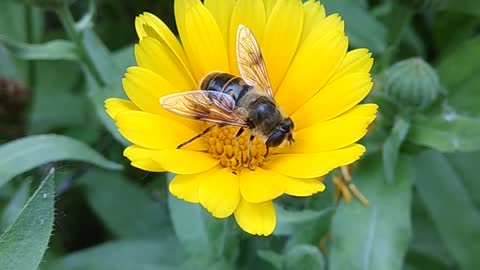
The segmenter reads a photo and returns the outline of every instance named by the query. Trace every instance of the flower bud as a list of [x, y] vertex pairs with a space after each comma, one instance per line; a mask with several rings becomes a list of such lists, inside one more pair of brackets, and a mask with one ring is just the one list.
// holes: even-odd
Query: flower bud
[[415, 112], [420, 111], [434, 102], [441, 90], [441, 85], [436, 71], [426, 62], [420, 58], [413, 58], [401, 61], [395, 64], [386, 70], [384, 76], [384, 83], [383, 90], [387, 98], [399, 108], [403, 110], [407, 110], [411, 112]]

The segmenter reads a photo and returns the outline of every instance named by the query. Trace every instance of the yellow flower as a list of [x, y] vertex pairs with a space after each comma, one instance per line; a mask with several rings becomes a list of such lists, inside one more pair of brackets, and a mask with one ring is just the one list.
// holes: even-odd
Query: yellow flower
[[[169, 186], [170, 192], [179, 198], [192, 203], [199, 203], [217, 218], [224, 218], [233, 214], [240, 227], [250, 234], [269, 235], [275, 229], [276, 217], [273, 200], [283, 194], [304, 197], [325, 190], [320, 178], [333, 169], [356, 161], [364, 153], [365, 147], [355, 143], [366, 134], [368, 125], [374, 120], [377, 108], [375, 104], [357, 105], [369, 92], [372, 86], [370, 71], [373, 61], [367, 49], [359, 49], [347, 52], [348, 40], [344, 33], [344, 24], [337, 14], [326, 17], [323, 6], [312, 0], [303, 3], [299, 0], [205, 0], [203, 5], [200, 0], [175, 0], [175, 15], [181, 44], [162, 21], [150, 13], [144, 13], [137, 18], [135, 24], [140, 41], [135, 50], [137, 66], [129, 68], [123, 80], [124, 89], [130, 100], [106, 99], [107, 112], [116, 122], [119, 132], [134, 145], [125, 148], [124, 154], [135, 167], [154, 172], [168, 171], [177, 174]], [[205, 136], [180, 149], [175, 149], [178, 145], [190, 139], [205, 129], [206, 123], [179, 117], [164, 110], [159, 103], [160, 98], [169, 94], [198, 89], [200, 80], [211, 71], [223, 71], [239, 76], [235, 52], [236, 32], [240, 23], [252, 30], [260, 44], [277, 102], [295, 124], [294, 143], [290, 146], [270, 150], [267, 156], [264, 141], [257, 137], [252, 144], [252, 170], [248, 169], [248, 134], [235, 137], [238, 128], [230, 126], [216, 128]]]

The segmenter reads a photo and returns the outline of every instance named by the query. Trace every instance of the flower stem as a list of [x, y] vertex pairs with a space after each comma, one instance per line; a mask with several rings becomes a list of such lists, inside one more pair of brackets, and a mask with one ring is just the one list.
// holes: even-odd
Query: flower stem
[[107, 84], [101, 75], [89, 53], [88, 53], [83, 41], [82, 33], [77, 30], [75, 26], [75, 22], [71, 13], [69, 7], [67, 3], [56, 9], [56, 12], [59, 17], [64, 28], [68, 36], [74, 43], [78, 51], [78, 55], [80, 59], [93, 77], [97, 84], [102, 87], [105, 87]]

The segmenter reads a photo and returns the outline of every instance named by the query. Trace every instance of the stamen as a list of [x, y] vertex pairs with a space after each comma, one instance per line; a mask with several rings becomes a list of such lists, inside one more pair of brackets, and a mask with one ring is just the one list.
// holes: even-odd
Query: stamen
[[207, 145], [209, 153], [213, 155], [213, 157], [220, 160], [220, 164], [224, 167], [229, 167], [235, 172], [245, 168], [255, 169], [263, 164], [267, 151], [263, 138], [259, 137], [255, 137], [251, 143], [251, 158], [249, 155], [249, 142], [250, 132], [247, 130], [238, 135], [239, 127], [230, 126], [220, 127], [216, 126], [203, 137]]

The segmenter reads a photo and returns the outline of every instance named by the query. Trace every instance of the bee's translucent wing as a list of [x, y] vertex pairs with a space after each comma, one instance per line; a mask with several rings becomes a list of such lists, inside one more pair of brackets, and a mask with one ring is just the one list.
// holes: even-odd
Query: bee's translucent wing
[[241, 114], [240, 111], [235, 110], [235, 102], [233, 98], [227, 94], [215, 91], [195, 90], [165, 96], [160, 99], [160, 103], [167, 111], [183, 117], [215, 123], [223, 125], [231, 125], [244, 127], [248, 127], [246, 119], [246, 115]]
[[239, 25], [237, 32], [237, 38], [236, 49], [238, 66], [242, 77], [246, 83], [252, 86], [256, 86], [265, 91], [271, 96], [273, 97], [273, 92], [264, 60], [259, 45], [250, 29], [243, 25]]

